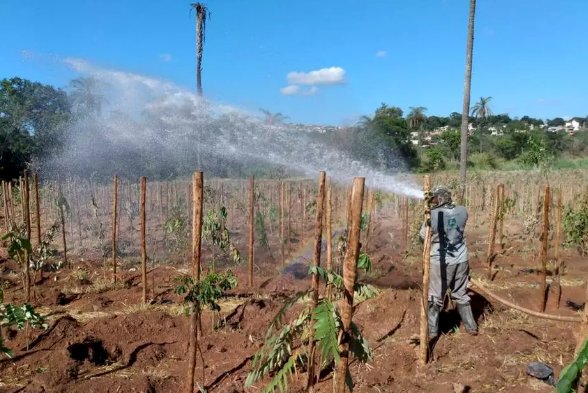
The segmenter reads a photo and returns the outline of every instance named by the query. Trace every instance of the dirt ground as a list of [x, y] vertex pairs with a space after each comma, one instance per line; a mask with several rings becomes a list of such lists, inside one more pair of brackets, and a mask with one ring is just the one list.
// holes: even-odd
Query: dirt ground
[[[100, 257], [81, 260], [72, 255], [72, 268], [44, 274], [35, 284], [33, 305], [48, 319], [49, 329], [24, 331], [2, 330], [6, 345], [14, 350], [14, 358], [0, 360], [0, 392], [178, 392], [182, 390], [187, 361], [189, 317], [185, 315], [181, 297], [174, 293], [174, 277], [189, 272], [180, 265], [160, 263], [149, 271], [149, 305], [140, 305], [142, 290], [137, 262], [122, 260], [120, 283], [114, 287]], [[421, 264], [417, 247], [408, 254], [401, 251], [400, 224], [391, 209], [378, 212], [369, 247], [374, 270], [360, 279], [382, 289], [381, 295], [360, 305], [355, 311], [354, 320], [363, 330], [373, 348], [374, 360], [365, 365], [353, 361], [350, 367], [357, 392], [548, 392], [552, 389], [545, 383], [526, 375], [526, 365], [533, 361], [544, 361], [554, 368], [556, 376], [573, 355], [578, 325], [539, 319], [509, 309], [472, 291], [475, 313], [480, 325], [480, 335], [473, 337], [462, 331], [456, 312], [449, 307], [442, 315], [443, 334], [434, 349], [432, 361], [424, 368], [417, 367], [418, 349], [413, 337], [418, 334]], [[234, 268], [240, 284], [222, 304], [222, 311], [217, 315], [207, 312], [203, 315], [202, 360], [198, 359], [196, 374], [198, 381], [210, 392], [261, 392], [261, 383], [247, 390], [243, 387], [254, 354], [262, 344], [267, 326], [287, 297], [309, 286], [300, 254], [293, 253], [285, 270], [280, 269], [279, 260], [262, 249], [256, 249], [255, 287], [246, 287], [246, 262]], [[526, 308], [539, 310], [541, 291], [540, 276], [532, 271], [538, 264], [539, 241], [523, 241], [517, 222], [510, 222], [506, 228], [506, 248], [494, 261], [499, 273], [488, 288]], [[550, 292], [546, 313], [574, 316], [579, 314], [565, 305], [567, 300], [582, 304], [585, 299], [584, 279], [588, 274], [587, 258], [580, 258], [573, 249], [563, 253], [566, 269], [562, 279], [563, 289], [561, 307], [557, 308], [554, 292]], [[7, 258], [6, 249], [0, 249], [0, 278], [8, 287], [5, 291], [5, 302], [22, 303], [23, 295], [16, 264]], [[486, 228], [480, 226], [469, 230], [468, 239], [473, 277], [485, 277]], [[317, 392], [330, 392], [332, 380], [328, 376], [319, 383]], [[288, 387], [291, 392], [301, 391], [302, 375]], [[213, 330], [213, 319], [224, 321], [221, 328]], [[312, 228], [309, 224], [306, 240], [311, 238]], [[306, 242], [299, 240], [294, 251]]]

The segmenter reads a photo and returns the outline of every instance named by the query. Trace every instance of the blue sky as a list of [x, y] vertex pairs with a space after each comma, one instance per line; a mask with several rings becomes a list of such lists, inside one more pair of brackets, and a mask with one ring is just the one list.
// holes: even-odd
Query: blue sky
[[[212, 14], [207, 26], [203, 78], [204, 94], [213, 100], [254, 111], [261, 108], [287, 115], [292, 122], [346, 124], [364, 114], [370, 114], [382, 101], [408, 110], [409, 106], [426, 106], [430, 115], [445, 115], [461, 109], [469, 0], [211, 0], [206, 2]], [[76, 75], [56, 59], [70, 57], [82, 58], [98, 65], [158, 77], [195, 91], [194, 15], [189, 13], [189, 1], [145, 0], [0, 0], [0, 7], [0, 78], [18, 76], [63, 87]], [[585, 71], [588, 60], [585, 25], [588, 12], [588, 0], [478, 0], [472, 88], [472, 101], [482, 96], [493, 96], [492, 109], [496, 113], [546, 118], [588, 115], [588, 80]]]

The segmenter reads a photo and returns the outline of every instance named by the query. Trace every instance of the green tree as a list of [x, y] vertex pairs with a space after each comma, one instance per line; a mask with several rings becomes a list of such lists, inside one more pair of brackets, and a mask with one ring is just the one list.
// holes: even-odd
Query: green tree
[[403, 161], [410, 167], [416, 167], [418, 164], [418, 158], [417, 153], [411, 141], [411, 137], [406, 120], [402, 116], [402, 110], [397, 107], [390, 107], [383, 103], [376, 111], [371, 123], [371, 127], [367, 136], [371, 146], [380, 153], [380, 157], [388, 168], [397, 168], [401, 165]]
[[[434, 116], [430, 116], [426, 117], [423, 127], [427, 130], [435, 130], [435, 129], [449, 125], [449, 118], [436, 116], [432, 115]], [[455, 127], [455, 128], [459, 127], [459, 122]]]
[[433, 172], [445, 169], [446, 167], [445, 155], [442, 148], [438, 146], [433, 146], [425, 149], [425, 159], [421, 163], [421, 171], [426, 172]]
[[70, 117], [70, 106], [65, 92], [46, 85], [20, 78], [11, 78], [0, 81], [0, 177], [6, 179], [14, 177], [21, 171], [36, 157], [42, 158], [60, 151], [66, 136], [67, 124]]
[[521, 117], [520, 121], [528, 125], [539, 126], [543, 125], [544, 124], [543, 120], [530, 117], [526, 115], [522, 117]]
[[549, 120], [547, 120], [547, 125], [551, 127], [554, 126], [563, 126], [565, 125], [565, 121], [564, 119], [560, 117], [556, 117], [556, 118]]
[[459, 132], [455, 130], [451, 130], [444, 132], [440, 135], [439, 140], [441, 142], [441, 146], [445, 148], [447, 152], [447, 156], [455, 160], [459, 159], [460, 151], [460, 137], [461, 137]]

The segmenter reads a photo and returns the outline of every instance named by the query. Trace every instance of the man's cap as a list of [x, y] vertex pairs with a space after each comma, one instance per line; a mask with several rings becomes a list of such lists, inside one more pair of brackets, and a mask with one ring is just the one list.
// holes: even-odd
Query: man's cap
[[433, 188], [432, 193], [433, 197], [437, 197], [438, 205], [438, 206], [443, 205], [449, 203], [451, 203], [452, 199], [451, 191], [446, 187], [442, 186], [437, 186]]

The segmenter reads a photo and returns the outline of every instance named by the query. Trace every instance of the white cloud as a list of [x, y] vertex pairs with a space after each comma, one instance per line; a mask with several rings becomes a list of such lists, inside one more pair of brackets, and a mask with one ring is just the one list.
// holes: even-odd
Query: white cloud
[[387, 51], [385, 50], [378, 50], [375, 55], [377, 57], [382, 58], [387, 56]]
[[172, 55], [168, 53], [164, 53], [159, 55], [159, 59], [163, 62], [171, 62], [173, 59]]
[[281, 88], [280, 91], [283, 95], [288, 95], [292, 96], [296, 95], [303, 96], [312, 96], [316, 94], [319, 90], [316, 86], [311, 86], [307, 89], [303, 89], [298, 85], [288, 85], [288, 86]]
[[292, 85], [297, 84], [307, 85], [330, 84], [340, 84], [345, 82], [345, 70], [340, 67], [328, 67], [330, 68], [325, 68], [308, 72], [288, 72], [287, 77], [288, 83]]
[[300, 87], [297, 85], [290, 85], [279, 89], [282, 95], [297, 95], [300, 91]]

